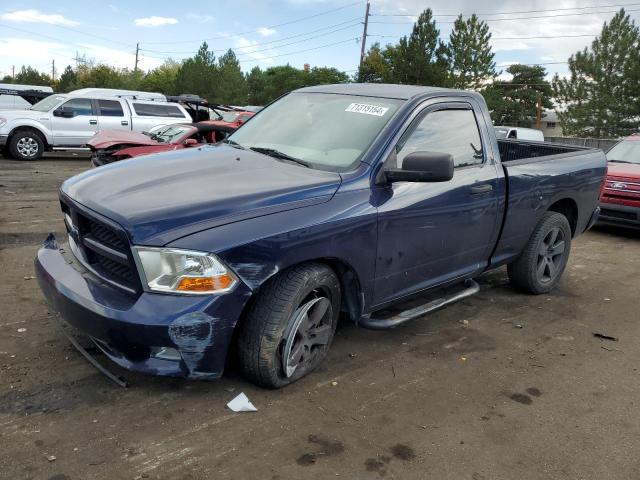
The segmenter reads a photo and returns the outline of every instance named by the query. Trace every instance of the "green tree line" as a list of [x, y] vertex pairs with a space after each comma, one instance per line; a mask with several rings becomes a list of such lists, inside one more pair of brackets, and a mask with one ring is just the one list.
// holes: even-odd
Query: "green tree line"
[[415, 22], [410, 33], [387, 45], [373, 44], [367, 51], [357, 72], [351, 77], [344, 72], [330, 67], [296, 68], [288, 64], [266, 68], [255, 67], [248, 72], [243, 72], [238, 59], [231, 49], [217, 59], [205, 41], [194, 56], [180, 61], [168, 60], [160, 66], [147, 72], [118, 69], [84, 59], [74, 68], [68, 65], [56, 80], [29, 66], [23, 66], [14, 78], [6, 77], [1, 82], [52, 86], [57, 91], [66, 92], [83, 87], [97, 87], [152, 91], [172, 95], [184, 93], [197, 94], [211, 102], [240, 105], [250, 104], [263, 105], [291, 90], [312, 85], [351, 82], [372, 82], [435, 86], [476, 90], [484, 95], [495, 123], [527, 127], [535, 125], [538, 105], [546, 109], [557, 108], [564, 134], [599, 137], [613, 137], [625, 135], [637, 129], [640, 120], [640, 31], [623, 8], [608, 22], [604, 23], [601, 33], [591, 44], [568, 58], [570, 74], [565, 77], [555, 76], [549, 83], [545, 66], [517, 64], [507, 67], [510, 80], [500, 81], [491, 45], [491, 33], [488, 25], [475, 15], [465, 18], [461, 15], [456, 19], [447, 42], [442, 39], [431, 9], [426, 9]]

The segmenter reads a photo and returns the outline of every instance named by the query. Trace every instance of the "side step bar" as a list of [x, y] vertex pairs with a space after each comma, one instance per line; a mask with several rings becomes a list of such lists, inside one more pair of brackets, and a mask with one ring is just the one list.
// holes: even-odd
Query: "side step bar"
[[480, 286], [473, 280], [468, 280], [462, 285], [463, 289], [409, 309], [400, 312], [386, 318], [375, 318], [370, 314], [361, 317], [358, 324], [366, 328], [379, 330], [393, 328], [406, 322], [415, 319], [440, 308], [475, 294], [479, 292]]

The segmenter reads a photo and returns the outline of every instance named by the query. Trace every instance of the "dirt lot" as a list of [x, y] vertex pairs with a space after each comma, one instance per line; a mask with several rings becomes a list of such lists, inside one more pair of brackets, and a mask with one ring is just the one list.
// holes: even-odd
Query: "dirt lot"
[[[342, 324], [324, 368], [280, 392], [257, 389], [232, 372], [219, 381], [205, 383], [147, 377], [122, 371], [103, 360], [112, 370], [127, 377], [132, 387], [124, 390], [111, 383], [80, 356], [60, 332], [33, 278], [32, 261], [39, 244], [51, 230], [62, 234], [64, 229], [56, 198], [60, 181], [87, 168], [87, 161], [55, 159], [26, 163], [0, 160], [0, 477], [10, 479], [181, 479], [416, 478], [486, 480], [503, 479], [628, 479], [640, 477], [640, 287], [640, 234], [609, 229], [592, 231], [575, 241], [570, 264], [559, 289], [553, 295], [535, 297], [518, 294], [508, 286], [505, 269], [481, 277], [481, 294], [393, 331], [377, 332]], [[224, 405], [243, 390], [260, 411], [236, 415]], [[593, 338], [593, 331], [620, 337], [619, 343]]]

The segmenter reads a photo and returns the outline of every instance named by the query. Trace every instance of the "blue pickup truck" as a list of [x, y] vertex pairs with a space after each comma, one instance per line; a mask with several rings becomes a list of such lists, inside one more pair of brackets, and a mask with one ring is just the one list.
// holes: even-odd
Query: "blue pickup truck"
[[85, 172], [64, 182], [59, 197], [69, 237], [61, 241], [50, 235], [36, 256], [35, 267], [44, 296], [65, 321], [89, 336], [110, 359], [128, 369], [154, 374], [205, 379], [220, 377], [229, 356], [235, 354], [246, 377], [263, 387], [278, 388], [299, 379], [317, 367], [328, 353], [340, 315], [368, 328], [390, 328], [478, 291], [474, 278], [488, 270], [507, 264], [510, 281], [518, 290], [534, 294], [549, 292], [558, 282], [568, 261], [572, 239], [589, 228], [597, 218], [599, 193], [606, 173], [606, 158], [600, 150], [525, 141], [497, 140], [484, 99], [477, 93], [427, 87], [371, 84], [346, 84], [304, 88], [281, 97], [221, 143], [120, 162]]

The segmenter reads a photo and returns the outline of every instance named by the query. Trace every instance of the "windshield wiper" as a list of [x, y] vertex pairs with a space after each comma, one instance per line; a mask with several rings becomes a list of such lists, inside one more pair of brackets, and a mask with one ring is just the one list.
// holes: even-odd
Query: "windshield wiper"
[[225, 138], [220, 142], [228, 144], [236, 148], [242, 149], [246, 149], [247, 148], [243, 146], [237, 142], [228, 138]]
[[622, 163], [632, 163], [632, 162], [621, 160], [612, 159], [608, 159], [609, 162]]
[[312, 168], [310, 164], [305, 161], [291, 156], [287, 154], [274, 149], [262, 147], [250, 147], [251, 151], [252, 150], [272, 157], [290, 161], [306, 167], [308, 168]]

